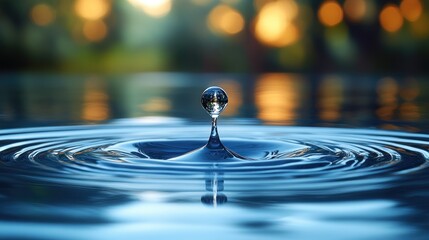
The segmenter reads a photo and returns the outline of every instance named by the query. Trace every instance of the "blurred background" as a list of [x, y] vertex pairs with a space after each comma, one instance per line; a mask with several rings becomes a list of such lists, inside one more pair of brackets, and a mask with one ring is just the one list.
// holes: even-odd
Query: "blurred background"
[[311, 72], [404, 73], [420, 74], [428, 72], [429, 52], [429, 0], [331, 0], [321, 1], [299, 0], [60, 0], [0, 0], [0, 71], [18, 71], [123, 73], [148, 71], [153, 72], [242, 72], [246, 73], [269, 72]]
[[171, 117], [207, 120], [207, 116], [199, 105], [201, 92], [208, 86], [219, 85], [227, 91], [231, 102], [222, 117], [267, 124], [302, 125], [364, 126], [394, 129], [404, 125], [409, 130], [428, 129], [429, 109], [429, 83], [427, 76], [429, 69], [429, 0], [327, 0], [323, 1], [297, 0], [21, 0], [0, 0], [0, 127], [13, 127], [70, 123], [96, 123], [116, 119], [148, 117]]

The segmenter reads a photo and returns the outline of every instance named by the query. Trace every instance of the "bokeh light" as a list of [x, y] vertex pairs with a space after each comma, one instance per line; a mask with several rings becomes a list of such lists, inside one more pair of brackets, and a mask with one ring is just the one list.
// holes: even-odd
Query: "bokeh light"
[[86, 21], [83, 26], [83, 29], [82, 29], [84, 37], [88, 40], [92, 42], [97, 42], [102, 40], [107, 36], [108, 30], [107, 25], [101, 20], [98, 20], [94, 21]]
[[420, 0], [403, 0], [400, 5], [400, 10], [404, 18], [408, 20], [409, 21], [413, 22], [419, 19], [419, 18], [422, 14], [423, 10], [423, 8], [422, 4]]
[[148, 15], [152, 17], [158, 18], [166, 16], [171, 10], [172, 6], [172, 1], [170, 0], [128, 0], [132, 5], [142, 10]]
[[227, 5], [222, 4], [215, 7], [210, 13], [208, 17], [207, 23], [211, 30], [215, 32], [230, 35], [236, 34], [242, 31], [244, 27], [245, 22], [243, 17], [238, 11]]
[[291, 0], [279, 0], [281, 1], [268, 2], [262, 7], [256, 19], [254, 29], [256, 38], [262, 43], [269, 46], [281, 47], [293, 44], [299, 39], [300, 35], [299, 29], [293, 21], [298, 14], [299, 8], [295, 1]]
[[339, 3], [335, 1], [331, 0], [330, 0], [323, 2], [319, 9], [318, 13], [318, 17], [321, 23], [326, 26], [330, 27], [340, 24], [343, 19], [343, 11]]
[[397, 31], [402, 27], [403, 23], [403, 18], [399, 9], [396, 5], [390, 4], [384, 7], [381, 12], [379, 17], [380, 23], [382, 27], [385, 31], [393, 33]]
[[48, 25], [54, 21], [55, 17], [55, 13], [53, 9], [49, 5], [45, 4], [36, 4], [32, 9], [30, 15], [34, 23], [40, 26], [44, 26]]
[[108, 0], [76, 0], [75, 5], [75, 10], [78, 15], [79, 16], [84, 19], [89, 20], [96, 20], [100, 19], [104, 17], [110, 12], [111, 8], [111, 2]]
[[362, 21], [365, 17], [367, 10], [367, 1], [365, 0], [346, 0], [344, 3], [344, 11], [347, 17], [352, 21], [357, 22]]
[[0, 69], [20, 69], [37, 70], [41, 68], [62, 71], [88, 71], [92, 69], [109, 72], [150, 71], [265, 72], [304, 71], [338, 71], [390, 72], [395, 71], [426, 72], [425, 63], [429, 61], [429, 0], [397, 0], [393, 1], [347, 0], [300, 1], [296, 0], [192, 0], [186, 1], [174, 0], [68, 0], [57, 1], [39, 0], [24, 4], [19, 1], [0, 1], [0, 46], [3, 51]]

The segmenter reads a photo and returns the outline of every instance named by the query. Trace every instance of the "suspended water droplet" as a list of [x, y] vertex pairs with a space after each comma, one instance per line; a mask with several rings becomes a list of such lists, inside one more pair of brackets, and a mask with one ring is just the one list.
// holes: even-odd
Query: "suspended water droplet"
[[202, 94], [201, 98], [201, 102], [203, 107], [212, 118], [217, 118], [227, 105], [228, 101], [228, 97], [225, 91], [221, 88], [216, 86], [214, 86], [207, 88]]
[[241, 160], [245, 158], [233, 152], [224, 146], [221, 141], [217, 129], [217, 120], [220, 114], [225, 108], [228, 102], [228, 97], [226, 93], [222, 88], [215, 86], [206, 89], [202, 94], [201, 98], [201, 102], [203, 107], [212, 118], [212, 125], [210, 135], [207, 144], [200, 148], [190, 152], [178, 157], [170, 158], [170, 160], [195, 161], [230, 161]]

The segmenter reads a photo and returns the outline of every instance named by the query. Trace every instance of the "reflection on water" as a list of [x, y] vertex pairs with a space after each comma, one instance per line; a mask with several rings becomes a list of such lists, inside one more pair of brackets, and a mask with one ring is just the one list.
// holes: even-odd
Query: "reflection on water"
[[[96, 122], [129, 117], [164, 116], [204, 120], [206, 124], [163, 118], [128, 119], [99, 125], [6, 129], [0, 130], [0, 220], [0, 239], [56, 239], [59, 235], [66, 239], [190, 239], [217, 238], [221, 232], [224, 239], [426, 239], [428, 226], [428, 158], [429, 134], [367, 129], [338, 128], [338, 125], [395, 128], [398, 123], [404, 123], [426, 133], [429, 128], [415, 124], [427, 121], [427, 84], [424, 80], [394, 77], [370, 78], [347, 76], [309, 76], [285, 74], [266, 74], [259, 76], [234, 76], [167, 74], [144, 74], [132, 76], [101, 77], [14, 75], [0, 76], [0, 123], [2, 128], [78, 122]], [[229, 117], [241, 120], [223, 121], [220, 128], [225, 146], [252, 160], [227, 162], [183, 162], [171, 160], [207, 143], [209, 118], [200, 105], [201, 90], [214, 84], [224, 87], [230, 94]], [[337, 128], [268, 126], [263, 124], [331, 124]], [[248, 125], [243, 123], [264, 123]]]
[[[428, 211], [427, 179], [429, 135], [376, 130], [333, 128], [234, 125], [221, 127], [225, 133], [225, 144], [235, 151], [258, 160], [238, 162], [183, 162], [169, 161], [170, 155], [181, 155], [206, 143], [207, 124], [184, 123], [167, 125], [135, 124], [128, 122], [121, 124], [10, 129], [0, 131], [0, 204], [7, 207], [0, 208], [0, 239], [54, 239], [59, 233], [68, 235], [63, 239], [139, 239], [144, 238], [168, 239], [203, 238], [209, 233], [230, 233], [225, 239], [404, 239], [426, 239]], [[340, 227], [347, 230], [331, 236]]]
[[343, 84], [342, 79], [336, 76], [329, 76], [321, 80], [319, 93], [320, 101], [318, 102], [320, 111], [320, 119], [327, 121], [334, 121], [340, 119], [342, 113], [340, 113], [343, 101], [344, 88]]
[[85, 84], [83, 105], [82, 119], [89, 121], [100, 121], [108, 119], [110, 110], [109, 111], [108, 98], [109, 97], [106, 93], [105, 86], [105, 82], [100, 79], [91, 79], [93, 78], [87, 80]]
[[258, 118], [264, 121], [282, 123], [293, 123], [297, 116], [296, 110], [300, 107], [300, 105], [303, 100], [300, 98], [304, 97], [304, 93], [302, 87], [303, 82], [298, 76], [281, 74], [266, 74], [268, 75], [263, 75], [257, 80], [255, 88], [255, 103], [258, 109]]
[[171, 104], [169, 100], [165, 98], [159, 97], [153, 97], [140, 105], [143, 112], [167, 112], [171, 110]]
[[378, 110], [377, 111], [377, 115], [381, 118], [379, 119], [387, 120], [391, 120], [398, 106], [398, 97], [399, 87], [395, 79], [391, 78], [384, 78], [379, 81], [377, 89], [378, 97], [378, 102], [380, 106]]
[[394, 118], [398, 118], [405, 121], [415, 121], [420, 119], [421, 115], [420, 111], [420, 107], [415, 103], [420, 94], [419, 85], [415, 80], [409, 79], [405, 79], [401, 85], [399, 85], [398, 81], [393, 78], [382, 78], [378, 83], [377, 91], [378, 95], [378, 102], [380, 106], [377, 110], [377, 114], [380, 119], [385, 120], [391, 120]]
[[207, 87], [213, 85], [221, 86], [229, 93], [231, 101], [224, 114], [224, 118], [240, 118], [253, 119], [269, 124], [342, 124], [366, 126], [392, 126], [400, 122], [410, 122], [410, 126], [423, 121], [428, 114], [428, 109], [424, 103], [429, 100], [429, 96], [424, 90], [429, 88], [424, 78], [379, 77], [381, 78], [338, 75], [312, 76], [275, 73], [256, 76], [224, 75], [149, 74], [105, 77], [101, 76], [88, 77], [78, 76], [32, 75], [0, 75], [0, 123], [4, 126], [22, 126], [22, 124], [40, 124], [64, 122], [99, 122], [112, 119], [157, 116], [175, 117], [202, 120], [207, 118], [199, 103], [200, 93]]
[[402, 87], [399, 94], [404, 101], [400, 107], [400, 114], [402, 119], [407, 120], [417, 120], [421, 118], [420, 108], [415, 102], [420, 93], [418, 82], [412, 79], [407, 79], [403, 88]]

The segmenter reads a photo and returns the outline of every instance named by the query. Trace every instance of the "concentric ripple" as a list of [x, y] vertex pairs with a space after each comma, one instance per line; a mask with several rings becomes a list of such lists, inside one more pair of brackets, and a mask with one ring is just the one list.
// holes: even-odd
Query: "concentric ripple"
[[193, 162], [169, 160], [201, 147], [207, 142], [208, 127], [199, 125], [131, 126], [119, 124], [112, 125], [32, 128], [5, 130], [0, 131], [0, 173], [2, 182], [35, 182], [54, 184], [69, 184], [130, 190], [201, 191], [205, 182], [210, 181], [215, 176], [221, 178], [225, 191], [245, 193], [257, 191], [266, 195], [321, 194], [337, 194], [385, 189], [399, 184], [405, 179], [409, 182], [410, 175], [414, 179], [428, 167], [429, 151], [429, 135], [412, 133], [362, 129], [230, 125], [221, 127], [220, 134], [225, 146], [244, 157], [245, 160], [226, 162], [216, 162], [197, 159]]

